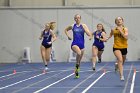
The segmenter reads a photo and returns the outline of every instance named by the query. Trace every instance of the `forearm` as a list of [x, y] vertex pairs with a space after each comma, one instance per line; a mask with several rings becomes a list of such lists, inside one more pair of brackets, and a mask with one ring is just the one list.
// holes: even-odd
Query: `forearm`
[[99, 38], [100, 41], [105, 42], [107, 41], [107, 38]]
[[55, 37], [53, 37], [51, 41], [52, 43], [58, 38]]
[[41, 40], [43, 36], [41, 34], [39, 38]]
[[70, 36], [67, 30], [65, 30], [65, 33], [67, 37], [71, 37]]
[[126, 39], [128, 39], [128, 34], [127, 36], [124, 32], [120, 31], [121, 35]]

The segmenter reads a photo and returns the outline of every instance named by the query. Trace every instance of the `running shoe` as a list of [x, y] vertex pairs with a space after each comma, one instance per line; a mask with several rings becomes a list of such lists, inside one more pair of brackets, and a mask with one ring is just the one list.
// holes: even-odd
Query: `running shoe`
[[98, 63], [101, 63], [102, 62], [101, 59], [98, 59]]
[[115, 62], [115, 72], [118, 72], [119, 71], [118, 66], [117, 62], [116, 64]]
[[75, 65], [77, 66], [75, 66], [77, 71], [79, 72], [80, 70], [80, 68], [78, 64]]
[[79, 74], [80, 69], [78, 64], [76, 64], [75, 71], [75, 78], [79, 78], [80, 77]]
[[75, 71], [75, 78], [79, 78], [80, 77], [78, 72]]
[[94, 66], [92, 68], [94, 72], [96, 70]]
[[45, 70], [48, 70], [50, 68], [46, 67], [45, 66]]
[[123, 81], [125, 80], [123, 75], [122, 77], [121, 75], [120, 80]]

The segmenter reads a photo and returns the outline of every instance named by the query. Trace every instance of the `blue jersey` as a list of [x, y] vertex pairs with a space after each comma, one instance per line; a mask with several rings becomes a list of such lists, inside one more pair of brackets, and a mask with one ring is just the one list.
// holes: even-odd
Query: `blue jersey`
[[73, 41], [71, 46], [76, 45], [81, 49], [85, 48], [84, 47], [84, 33], [85, 31], [82, 25], [78, 26], [75, 24], [74, 25], [72, 30], [73, 32]]
[[95, 46], [99, 49], [103, 49], [104, 47], [104, 42], [100, 40], [97, 38], [95, 37], [98, 36], [100, 38], [102, 38], [102, 34], [101, 36], [102, 32], [100, 31], [96, 31], [93, 33], [94, 37], [94, 41], [93, 46]]
[[43, 35], [42, 33], [43, 38], [42, 45], [49, 45], [48, 42], [50, 42], [52, 37], [51, 33], [49, 32], [51, 31], [43, 31]]

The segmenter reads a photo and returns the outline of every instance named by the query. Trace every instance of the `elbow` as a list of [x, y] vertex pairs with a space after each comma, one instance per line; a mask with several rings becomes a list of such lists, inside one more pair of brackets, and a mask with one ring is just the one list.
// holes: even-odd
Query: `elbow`
[[54, 41], [58, 38], [55, 36], [54, 39]]
[[64, 31], [67, 36], [68, 31], [66, 30]]
[[90, 37], [92, 37], [92, 34], [90, 33], [86, 34]]

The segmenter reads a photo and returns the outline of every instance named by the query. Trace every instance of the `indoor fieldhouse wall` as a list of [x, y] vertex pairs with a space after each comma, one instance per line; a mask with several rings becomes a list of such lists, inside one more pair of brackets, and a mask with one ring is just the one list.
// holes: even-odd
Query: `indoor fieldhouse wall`
[[118, 5], [116, 6], [125, 5], [131, 5], [131, 4], [130, 0], [66, 0], [68, 5], [75, 5], [88, 6], [115, 6]]
[[43, 7], [43, 6], [47, 7], [45, 6], [63, 6], [63, 0], [9, 0], [10, 4], [10, 6], [22, 6], [26, 7], [29, 6], [27, 7], [39, 6]]
[[0, 0], [0, 6], [8, 6], [9, 4], [9, 0]]
[[[87, 25], [91, 31], [95, 31], [97, 23], [102, 23], [104, 26], [108, 35], [109, 35], [110, 31], [110, 29], [114, 26], [114, 20], [117, 16], [121, 16], [123, 17], [125, 22], [125, 26], [128, 27], [129, 31], [129, 37], [128, 44], [129, 42], [128, 54], [127, 58], [129, 61], [134, 60], [138, 60], [139, 57], [140, 59], [140, 40], [139, 38], [140, 34], [139, 30], [140, 28], [139, 24], [140, 20], [139, 18], [140, 14], [140, 7], [77, 7], [73, 8], [69, 7], [61, 7], [57, 8], [0, 8], [0, 57], [0, 61], [1, 63], [6, 62], [18, 62], [20, 61], [22, 56], [23, 56], [23, 51], [24, 47], [30, 47], [31, 51], [31, 56], [32, 62], [41, 62], [40, 49], [40, 45], [41, 41], [39, 39], [40, 33], [43, 29], [43, 27], [46, 22], [55, 21], [57, 22], [57, 26], [55, 31], [57, 34], [57, 41], [53, 43], [53, 47], [55, 48], [55, 52], [56, 60], [59, 62], [65, 61], [65, 63], [68, 59], [71, 41], [67, 40], [67, 38], [64, 33], [64, 31], [65, 27], [74, 23], [73, 16], [78, 13], [81, 14], [83, 23], [87, 24]], [[114, 54], [113, 56], [112, 50], [113, 38], [106, 42], [105, 45], [105, 50], [103, 54], [103, 61], [114, 61], [115, 59]], [[89, 41], [87, 36], [85, 34], [85, 41], [86, 39], [85, 48], [85, 54], [83, 60], [84, 61], [89, 61], [91, 58], [91, 48], [93, 40]]]
[[133, 5], [131, 6], [135, 5], [133, 6], [138, 5], [140, 5], [140, 0], [0, 0], [0, 6], [11, 6], [13, 7], [18, 6], [22, 7], [20, 6], [29, 7], [42, 7], [46, 6], [44, 7], [49, 6], [64, 6], [62, 5], [71, 6], [76, 6], [74, 5], [83, 6], [120, 6]]

